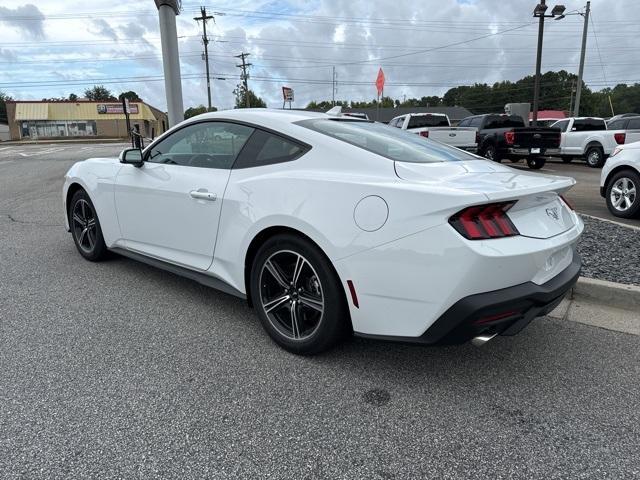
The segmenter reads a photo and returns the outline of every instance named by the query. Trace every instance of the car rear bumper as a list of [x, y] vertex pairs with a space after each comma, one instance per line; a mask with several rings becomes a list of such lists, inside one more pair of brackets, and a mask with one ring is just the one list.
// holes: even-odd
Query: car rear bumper
[[424, 334], [418, 337], [405, 337], [355, 334], [361, 337], [420, 344], [459, 344], [470, 340], [479, 335], [491, 335], [496, 334], [510, 336], [518, 333], [535, 318], [546, 315], [558, 305], [577, 281], [581, 268], [581, 257], [575, 253], [572, 262], [567, 268], [547, 282], [540, 285], [530, 282], [511, 287], [465, 297], [454, 304], [432, 324]]
[[514, 156], [522, 157], [531, 156], [556, 156], [560, 154], [560, 149], [556, 148], [547, 148], [541, 147], [539, 153], [532, 153], [530, 148], [507, 148], [506, 151], [507, 155]]

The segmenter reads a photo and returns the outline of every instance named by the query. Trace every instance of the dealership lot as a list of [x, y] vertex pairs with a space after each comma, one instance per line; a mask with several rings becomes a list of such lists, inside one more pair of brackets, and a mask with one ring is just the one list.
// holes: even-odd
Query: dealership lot
[[[119, 256], [98, 265], [84, 261], [77, 253], [69, 234], [64, 231], [60, 195], [63, 174], [74, 161], [92, 156], [116, 156], [123, 144], [0, 146], [0, 160], [0, 470], [10, 477], [60, 477], [85, 476], [217, 478], [457, 478], [633, 478], [640, 475], [640, 337], [559, 320], [538, 319], [517, 337], [497, 339], [479, 350], [471, 346], [427, 348], [354, 340], [320, 357], [302, 358], [288, 354], [270, 342], [245, 302]], [[543, 171], [575, 176], [579, 183], [569, 196], [581, 212], [604, 217], [609, 215], [597, 190], [599, 170], [552, 162]]]

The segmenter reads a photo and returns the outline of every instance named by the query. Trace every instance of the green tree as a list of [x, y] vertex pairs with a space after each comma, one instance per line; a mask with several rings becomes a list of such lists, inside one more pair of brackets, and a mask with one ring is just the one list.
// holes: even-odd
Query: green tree
[[[249, 101], [249, 106], [252, 108], [266, 108], [267, 106], [263, 99], [255, 95], [253, 91], [249, 89], [248, 91]], [[240, 88], [236, 95], [236, 101], [235, 108], [246, 108], [246, 93], [244, 88]]]
[[108, 89], [101, 85], [94, 85], [92, 88], [85, 90], [84, 95], [88, 100], [97, 101], [115, 101], [117, 100]]
[[71, 93], [68, 98], [69, 101], [76, 101], [78, 100], [78, 96], [74, 93]]
[[133, 91], [127, 91], [119, 94], [118, 98], [121, 102], [123, 98], [127, 98], [129, 101], [141, 101], [141, 100], [137, 93]]
[[[201, 104], [201, 105], [194, 107], [190, 107], [185, 110], [184, 114], [184, 118], [187, 119], [197, 115], [199, 115], [207, 112], [207, 107]], [[209, 110], [213, 112], [217, 111], [217, 108], [212, 106], [211, 110]]]
[[6, 102], [12, 100], [12, 98], [8, 95], [0, 91], [0, 120], [7, 121], [8, 119], [6, 106]]

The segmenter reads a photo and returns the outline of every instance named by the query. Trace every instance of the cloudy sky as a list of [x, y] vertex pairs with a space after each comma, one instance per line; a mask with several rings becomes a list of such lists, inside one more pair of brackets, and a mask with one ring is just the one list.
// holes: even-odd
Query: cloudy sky
[[[296, 106], [303, 107], [310, 101], [332, 98], [332, 66], [336, 69], [338, 84], [337, 99], [361, 100], [375, 98], [375, 76], [381, 65], [388, 79], [385, 94], [397, 98], [442, 94], [455, 85], [518, 79], [534, 71], [537, 27], [532, 16], [535, 0], [212, 0], [202, 1], [184, 0], [182, 13], [177, 19], [185, 107], [207, 103], [200, 25], [193, 20], [202, 4], [216, 19], [208, 24], [211, 70], [217, 79], [213, 80], [213, 103], [220, 108], [233, 108], [233, 91], [239, 80], [236, 55], [243, 51], [251, 53], [250, 87], [272, 107], [282, 106], [281, 86], [286, 85], [295, 88]], [[0, 7], [0, 90], [17, 99], [37, 99], [80, 94], [94, 84], [103, 84], [114, 93], [133, 89], [146, 101], [162, 109], [166, 108], [157, 13], [153, 0], [129, 2], [40, 0], [31, 4], [18, 0], [2, 0]], [[584, 79], [594, 90], [618, 83], [640, 82], [640, 50], [637, 46], [640, 0], [592, 0], [592, 13]], [[543, 69], [577, 72], [583, 17], [574, 14], [560, 21], [547, 20], [545, 32]], [[584, 0], [564, 0], [568, 11], [582, 11]]]

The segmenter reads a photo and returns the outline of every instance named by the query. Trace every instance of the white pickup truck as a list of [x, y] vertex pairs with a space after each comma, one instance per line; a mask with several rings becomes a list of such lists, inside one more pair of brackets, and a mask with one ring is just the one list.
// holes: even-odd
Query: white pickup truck
[[557, 121], [549, 127], [561, 129], [560, 157], [566, 164], [575, 158], [584, 158], [588, 166], [595, 168], [602, 168], [607, 158], [619, 144], [625, 143], [624, 137], [608, 129], [605, 120], [601, 118], [585, 117], [573, 117]]
[[438, 113], [411, 113], [393, 118], [389, 123], [390, 125], [449, 145], [475, 153], [477, 150], [476, 128], [470, 127], [451, 127], [449, 119], [447, 115]]

